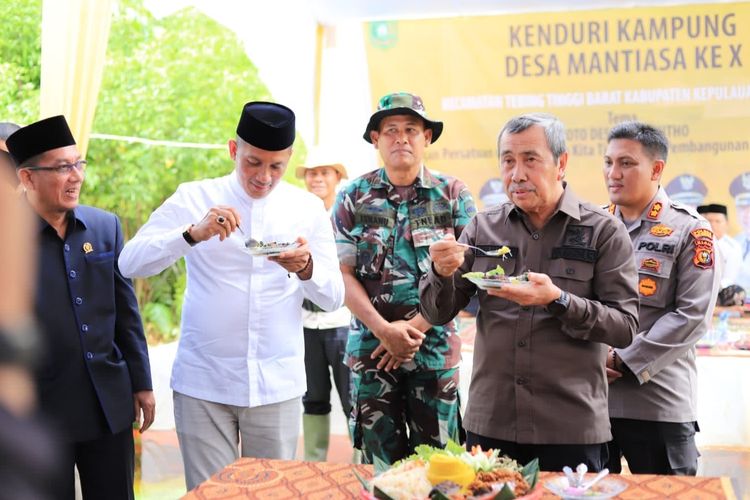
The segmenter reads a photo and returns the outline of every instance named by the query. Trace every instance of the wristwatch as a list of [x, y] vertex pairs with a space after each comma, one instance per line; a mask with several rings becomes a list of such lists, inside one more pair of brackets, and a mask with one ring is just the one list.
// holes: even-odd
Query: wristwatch
[[555, 316], [559, 316], [563, 314], [568, 310], [570, 303], [570, 296], [565, 290], [561, 290], [561, 294], [560, 297], [550, 303], [546, 306], [546, 310]]
[[192, 238], [192, 237], [189, 231], [193, 226], [194, 225], [190, 225], [182, 234], [183, 239], [188, 243], [191, 247], [196, 245], [198, 242]]

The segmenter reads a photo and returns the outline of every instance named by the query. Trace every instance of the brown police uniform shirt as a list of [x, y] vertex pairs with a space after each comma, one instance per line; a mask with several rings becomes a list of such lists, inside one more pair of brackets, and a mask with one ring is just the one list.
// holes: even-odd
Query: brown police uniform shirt
[[[637, 279], [632, 250], [625, 227], [603, 209], [580, 200], [566, 187], [557, 211], [542, 229], [536, 230], [521, 211], [508, 202], [478, 214], [461, 234], [460, 241], [488, 249], [504, 244], [511, 248], [512, 256], [505, 259], [467, 253], [464, 265], [451, 277], [443, 278], [430, 271], [420, 284], [422, 314], [431, 322], [441, 324], [451, 320], [477, 292], [479, 299], [473, 370], [464, 424], [467, 430], [486, 437], [530, 444], [590, 444], [606, 442], [611, 439], [607, 407], [608, 386], [605, 373], [607, 344], [624, 347], [630, 344], [636, 331], [638, 310]], [[530, 270], [548, 274], [554, 283], [571, 294], [570, 308], [561, 317], [555, 317], [542, 306], [523, 307], [513, 302], [489, 295], [461, 276], [468, 271], [488, 271], [500, 264], [509, 276]]]
[[[638, 221], [628, 228], [635, 252], [640, 300], [640, 331], [630, 346], [615, 351], [633, 373], [617, 380], [610, 387], [609, 411], [611, 417], [667, 422], [691, 422], [697, 419], [696, 396], [697, 384], [695, 343], [706, 333], [718, 293], [720, 274], [716, 269], [713, 237], [709, 223], [690, 208], [670, 199], [661, 187]], [[612, 206], [615, 217], [621, 218], [619, 208]]]

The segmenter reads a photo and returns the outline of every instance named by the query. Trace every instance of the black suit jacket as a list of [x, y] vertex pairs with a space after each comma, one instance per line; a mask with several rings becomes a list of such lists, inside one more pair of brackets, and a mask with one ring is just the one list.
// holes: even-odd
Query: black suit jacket
[[133, 392], [152, 389], [147, 346], [132, 282], [120, 273], [117, 262], [124, 241], [119, 219], [109, 212], [83, 205], [70, 212], [65, 240], [61, 240], [52, 227], [40, 218], [39, 271], [36, 298], [36, 312], [43, 331], [44, 360], [36, 373], [41, 409], [56, 422], [70, 441], [81, 441], [98, 438], [107, 433], [117, 433], [132, 425], [134, 418]]

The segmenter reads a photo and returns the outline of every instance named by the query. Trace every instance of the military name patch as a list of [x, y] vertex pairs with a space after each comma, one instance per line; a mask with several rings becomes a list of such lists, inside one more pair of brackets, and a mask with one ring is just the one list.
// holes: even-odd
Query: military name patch
[[669, 254], [673, 254], [675, 249], [675, 244], [664, 243], [652, 241], [643, 241], [639, 243], [637, 250], [645, 250], [654, 252], [659, 253]]
[[693, 238], [695, 253], [693, 259], [694, 266], [704, 269], [708, 269], [713, 267], [714, 260], [713, 241], [713, 234], [711, 230], [701, 228], [691, 231], [691, 235]]
[[661, 269], [661, 263], [658, 259], [652, 258], [646, 258], [641, 261], [640, 268], [643, 270], [647, 270], [657, 272]]
[[652, 219], [657, 219], [664, 205], [660, 202], [655, 202], [651, 207], [647, 215], [647, 218]]
[[639, 291], [641, 295], [646, 296], [651, 296], [655, 294], [657, 290], [657, 285], [656, 281], [650, 278], [644, 278], [639, 281]]
[[659, 224], [652, 227], [649, 232], [652, 236], [663, 237], [671, 235], [674, 231], [674, 229], [667, 226], [663, 224]]
[[452, 221], [452, 217], [450, 213], [428, 213], [427, 215], [416, 217], [411, 220], [411, 225], [413, 228], [417, 228], [441, 226], [450, 226]]
[[593, 263], [597, 261], [599, 251], [593, 248], [573, 247], [564, 247], [556, 247], [552, 249], [551, 259], [567, 259]]
[[359, 214], [355, 214], [355, 224], [369, 226], [382, 227], [391, 228], [395, 226], [395, 219], [390, 218], [373, 214], [361, 214], [357, 213]]

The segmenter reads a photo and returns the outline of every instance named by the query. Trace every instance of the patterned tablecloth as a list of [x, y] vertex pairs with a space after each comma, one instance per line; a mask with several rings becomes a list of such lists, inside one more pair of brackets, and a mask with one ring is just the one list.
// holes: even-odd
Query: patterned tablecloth
[[[284, 499], [288, 498], [311, 499], [331, 499], [358, 498], [362, 487], [352, 471], [356, 470], [364, 479], [373, 475], [372, 466], [326, 463], [242, 458], [228, 466], [187, 494], [183, 499]], [[641, 475], [624, 475], [617, 477], [628, 484], [628, 488], [617, 498], [626, 499], [652, 499], [675, 498], [696, 500], [711, 499], [734, 499], [735, 497], [728, 479], [713, 477], [688, 477]], [[542, 473], [540, 483], [557, 475], [553, 473]], [[545, 489], [543, 498], [558, 498]]]

